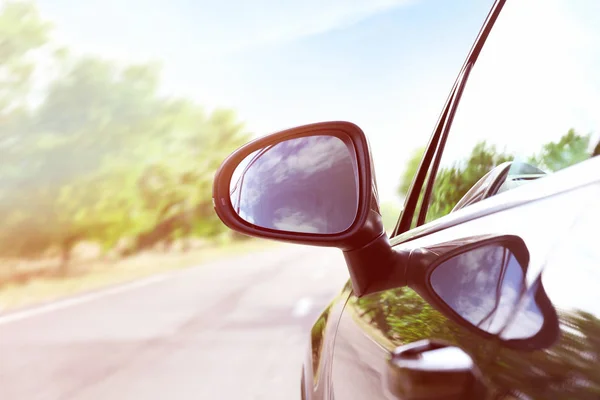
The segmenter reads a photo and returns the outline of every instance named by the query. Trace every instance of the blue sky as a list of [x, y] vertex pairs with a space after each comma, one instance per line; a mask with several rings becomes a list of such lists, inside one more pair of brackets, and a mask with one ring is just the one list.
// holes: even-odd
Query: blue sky
[[349, 120], [361, 126], [371, 142], [382, 200], [394, 199], [396, 188], [407, 158], [413, 149], [426, 143], [453, 81], [491, 5], [491, 1], [403, 0], [306, 0], [302, 1], [260, 0], [251, 2], [239, 0], [206, 1], [176, 0], [169, 2], [158, 0], [92, 0], [77, 2], [70, 0], [39, 0], [38, 4], [43, 15], [55, 23], [55, 39], [83, 53], [93, 53], [127, 62], [157, 60], [163, 64], [163, 88], [165, 92], [189, 96], [210, 108], [222, 106], [235, 108], [252, 132], [261, 135], [300, 124], [337, 119]]
[[[252, 132], [259, 136], [300, 124], [329, 120], [349, 120], [361, 126], [370, 140], [382, 201], [393, 200], [405, 164], [412, 151], [427, 142], [453, 81], [493, 1], [489, 0], [306, 0], [293, 2], [285, 0], [195, 0], [37, 0], [43, 15], [56, 23], [55, 39], [83, 53], [92, 53], [126, 62], [157, 60], [163, 64], [163, 89], [166, 93], [189, 96], [209, 108], [233, 106]], [[571, 127], [582, 133], [593, 133], [592, 145], [600, 139], [600, 4], [599, 0], [509, 0], [473, 71], [460, 104], [442, 160], [442, 166], [468, 155], [475, 140], [484, 139], [523, 158], [539, 151], [541, 145], [560, 138]], [[576, 306], [596, 311], [593, 304], [564, 290], [564, 274], [548, 275], [544, 285], [561, 307]]]

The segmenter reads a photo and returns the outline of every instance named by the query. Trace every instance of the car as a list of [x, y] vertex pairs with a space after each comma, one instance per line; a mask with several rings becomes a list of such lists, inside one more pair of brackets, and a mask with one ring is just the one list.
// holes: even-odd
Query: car
[[494, 3], [458, 75], [423, 154], [396, 225], [389, 234], [382, 222], [373, 158], [367, 137], [359, 125], [346, 121], [315, 122], [263, 136], [239, 148], [222, 163], [214, 178], [213, 197], [215, 212], [225, 225], [241, 234], [298, 244], [340, 248], [349, 272], [349, 280], [314, 323], [300, 377], [302, 399], [593, 399], [600, 397], [600, 235], [600, 174], [598, 105], [600, 101], [600, 40], [597, 2], [499, 0]]

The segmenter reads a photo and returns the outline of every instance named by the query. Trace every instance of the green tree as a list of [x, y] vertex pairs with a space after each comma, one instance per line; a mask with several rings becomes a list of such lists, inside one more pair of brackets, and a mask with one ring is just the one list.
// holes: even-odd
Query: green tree
[[423, 157], [425, 151], [425, 147], [421, 147], [414, 150], [405, 167], [405, 169], [400, 180], [400, 184], [398, 188], [398, 193], [403, 197], [407, 195], [411, 185], [416, 175], [418, 168]]
[[[46, 95], [36, 107], [20, 99], [28, 97], [26, 87], [31, 86], [31, 75], [15, 73], [21, 80], [17, 90], [5, 91], [8, 105], [22, 104], [18, 119], [13, 117], [10, 124], [0, 122], [0, 214], [5, 217], [0, 232], [0, 255], [7, 257], [38, 256], [51, 247], [60, 247], [62, 254], [62, 272], [68, 272], [71, 248], [81, 240], [93, 240], [110, 249], [121, 237], [136, 237], [136, 244], [130, 251], [140, 250], [161, 241], [169, 241], [182, 236], [215, 234], [224, 229], [212, 211], [211, 189], [214, 172], [228, 153], [249, 139], [249, 135], [231, 110], [216, 110], [208, 114], [198, 105], [186, 99], [166, 98], [159, 93], [160, 70], [157, 64], [135, 65], [120, 67], [109, 61], [93, 57], [72, 57], [66, 52], [60, 52], [55, 59], [57, 75], [48, 85]], [[30, 5], [8, 3], [0, 17], [0, 38], [0, 43], [30, 44], [13, 53], [22, 57], [45, 43], [41, 33], [36, 36], [32, 32], [46, 32], [47, 28]], [[17, 21], [38, 26], [38, 30], [28, 27], [6, 28], [11, 20], [6, 15], [15, 17]]]
[[[398, 188], [398, 194], [403, 198], [405, 198], [416, 175], [418, 171], [418, 168], [425, 152], [425, 147], [421, 147], [416, 149], [412, 152], [411, 156], [408, 161], [400, 180], [400, 184]], [[411, 226], [415, 228], [418, 218], [418, 214], [413, 215]], [[417, 208], [421, 204], [423, 197], [423, 191], [421, 191], [417, 204]], [[395, 227], [395, 221], [394, 224]]]
[[465, 161], [457, 162], [450, 166], [443, 167], [439, 170], [435, 180], [426, 221], [430, 221], [439, 218], [449, 213], [463, 196], [486, 174], [496, 166], [513, 158], [509, 155], [498, 151], [495, 146], [489, 145], [484, 141], [476, 144], [472, 150], [470, 155]]
[[[484, 140], [476, 144], [467, 158], [463, 160], [459, 160], [451, 165], [440, 168], [435, 179], [426, 220], [428, 222], [448, 214], [466, 193], [486, 174], [499, 164], [515, 159], [512, 154], [498, 151], [495, 146], [488, 145]], [[559, 170], [582, 161], [590, 157], [589, 147], [591, 135], [580, 135], [573, 129], [571, 129], [557, 141], [544, 144], [539, 152], [528, 159], [529, 163], [543, 170], [551, 172]], [[423, 153], [423, 149], [418, 149], [408, 162], [399, 187], [399, 193], [405, 195], [409, 188]], [[417, 215], [412, 220], [415, 227]], [[423, 196], [421, 192], [419, 204]]]
[[206, 116], [199, 107], [183, 102], [173, 105], [172, 122], [169, 129], [177, 134], [160, 137], [156, 143], [161, 155], [160, 159], [151, 159], [151, 164], [146, 164], [138, 182], [139, 194], [144, 205], [145, 212], [151, 214], [150, 220], [155, 222], [137, 236], [134, 250], [145, 248], [165, 238], [169, 241], [174, 237], [185, 237], [191, 234], [206, 236], [210, 236], [223, 231], [224, 227], [212, 211], [212, 183], [215, 171], [226, 156], [235, 148], [240, 146], [249, 139], [249, 135], [231, 110], [217, 110]]
[[29, 95], [35, 66], [31, 56], [34, 51], [39, 49], [47, 43], [49, 30], [49, 24], [43, 21], [32, 3], [19, 1], [5, 1], [0, 4], [0, 126], [8, 122], [7, 118], [9, 114], [21, 111]]
[[[149, 67], [130, 67], [120, 70], [107, 62], [86, 57], [65, 67], [62, 75], [50, 84], [47, 95], [40, 106], [30, 111], [30, 117], [18, 136], [19, 146], [13, 146], [12, 151], [21, 162], [13, 166], [15, 170], [2, 205], [6, 214], [19, 208], [21, 216], [3, 229], [6, 237], [16, 230], [25, 230], [29, 234], [12, 238], [5, 243], [16, 242], [9, 250], [20, 254], [37, 255], [52, 245], [60, 246], [62, 253], [62, 271], [66, 272], [71, 249], [79, 240], [88, 239], [110, 242], [109, 232], [113, 235], [127, 233], [114, 231], [117, 225], [126, 230], [134, 228], [134, 224], [117, 223], [117, 221], [132, 221], [128, 214], [136, 202], [132, 174], [136, 174], [136, 166], [122, 161], [116, 154], [122, 149], [140, 145], [144, 135], [152, 136], [152, 130], [159, 130], [155, 120], [160, 113], [160, 102], [156, 97], [157, 73]], [[40, 236], [40, 240], [31, 240], [35, 236]]]
[[590, 155], [588, 150], [590, 142], [590, 135], [580, 135], [574, 129], [570, 129], [567, 133], [560, 138], [557, 142], [550, 142], [544, 145], [539, 153], [533, 156], [529, 160], [530, 163], [544, 170], [554, 172], [588, 159]]
[[[425, 339], [436, 339], [457, 345], [473, 357], [478, 367], [486, 378], [492, 394], [506, 393], [515, 390], [524, 391], [523, 395], [533, 399], [597, 399], [600, 392], [600, 373], [597, 366], [600, 359], [600, 319], [590, 313], [579, 310], [558, 311], [559, 325], [562, 330], [558, 340], [549, 347], [532, 351], [514, 350], [494, 340], [486, 340], [480, 335], [467, 329], [464, 325], [453, 321], [432, 307], [410, 288], [399, 288], [369, 295], [361, 298], [351, 297], [348, 307], [357, 309], [358, 317], [381, 332], [390, 343], [380, 343], [392, 351], [395, 347]], [[556, 326], [547, 329], [560, 328]]]
[[349, 306], [357, 309], [358, 317], [380, 331], [389, 340], [388, 346], [390, 351], [395, 347], [425, 339], [441, 339], [460, 346], [471, 354], [477, 359], [484, 359], [486, 352], [486, 344], [481, 341], [473, 340], [475, 334], [467, 331], [435, 309], [413, 290], [409, 288], [404, 287], [372, 294], [361, 298], [352, 298]]
[[[20, 170], [22, 162], [16, 149], [21, 146], [22, 136], [29, 127], [27, 103], [30, 97], [35, 64], [32, 55], [46, 46], [48, 42], [49, 25], [42, 20], [32, 3], [17, 1], [2, 1], [0, 5], [0, 160], [0, 176], [5, 177], [15, 176]], [[0, 185], [0, 200], [3, 188]]]
[[[509, 156], [498, 152], [494, 146], [487, 145], [485, 140], [476, 144], [468, 158], [447, 167], [443, 167], [438, 171], [431, 196], [426, 222], [436, 219], [449, 213], [456, 204], [476, 182], [494, 167], [505, 161], [510, 160]], [[414, 151], [405, 168], [398, 191], [402, 196], [406, 195], [415, 176], [424, 153], [425, 148], [419, 148]], [[423, 190], [418, 200], [419, 210], [423, 197]], [[412, 226], [416, 225], [418, 215], [414, 215]]]
[[600, 320], [595, 316], [581, 310], [562, 311], [558, 310], [558, 314], [562, 330], [559, 339], [551, 347], [530, 352], [519, 351], [500, 347], [495, 362], [486, 367], [486, 375], [494, 378], [494, 383], [500, 388], [524, 391], [525, 397], [537, 399], [597, 399], [600, 392], [600, 374], [597, 366], [600, 359]]

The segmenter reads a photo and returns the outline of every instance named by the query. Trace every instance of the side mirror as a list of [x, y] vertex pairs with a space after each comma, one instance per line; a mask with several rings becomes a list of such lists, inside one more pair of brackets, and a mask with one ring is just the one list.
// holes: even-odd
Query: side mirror
[[389, 280], [395, 256], [384, 229], [378, 203], [376, 186], [372, 173], [372, 162], [366, 137], [359, 127], [349, 122], [322, 122], [298, 127], [275, 133], [250, 142], [236, 151], [223, 162], [216, 174], [213, 189], [213, 200], [217, 216], [230, 228], [246, 235], [308, 245], [337, 247], [343, 250], [352, 280], [354, 292], [359, 296], [379, 289], [378, 282]]
[[[510, 347], [525, 349], [537, 349], [547, 347], [557, 338], [559, 329], [556, 312], [546, 295], [540, 280], [528, 286], [525, 279], [529, 262], [529, 252], [521, 237], [510, 235], [502, 235], [476, 240], [470, 243], [440, 246], [429, 266], [422, 271], [417, 290], [424, 293], [439, 309], [456, 322], [486, 336], [496, 336]], [[422, 252], [430, 255], [425, 257], [431, 259], [430, 252]]]
[[527, 267], [527, 257], [503, 243], [491, 242], [450, 256], [438, 262], [429, 275], [429, 283], [434, 294], [460, 317], [479, 329], [489, 333], [496, 334], [506, 325], [520, 298], [525, 291], [525, 275]]
[[291, 235], [302, 233], [313, 234], [307, 238], [315, 239], [315, 234], [325, 236], [338, 235], [348, 230], [359, 218], [359, 195], [368, 192], [368, 186], [361, 182], [360, 170], [358, 166], [358, 159], [352, 138], [331, 130], [322, 130], [314, 133], [310, 136], [287, 137], [283, 140], [265, 146], [247, 155], [235, 168], [230, 183], [229, 200], [236, 215], [244, 221], [265, 232], [269, 237], [274, 234]]

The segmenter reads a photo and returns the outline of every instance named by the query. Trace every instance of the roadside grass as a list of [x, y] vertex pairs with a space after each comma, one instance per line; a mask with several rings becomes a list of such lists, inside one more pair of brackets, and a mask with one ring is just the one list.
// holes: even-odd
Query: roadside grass
[[67, 297], [112, 286], [131, 282], [169, 271], [184, 269], [208, 262], [241, 254], [277, 247], [279, 243], [271, 241], [250, 239], [242, 242], [211, 246], [198, 249], [191, 249], [186, 252], [173, 252], [151, 251], [139, 254], [116, 261], [104, 260], [92, 260], [80, 263], [74, 266], [72, 273], [66, 276], [35, 276], [23, 282], [8, 282], [0, 287], [0, 313], [25, 307], [57, 300]]

